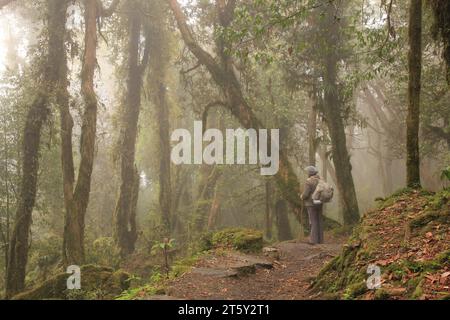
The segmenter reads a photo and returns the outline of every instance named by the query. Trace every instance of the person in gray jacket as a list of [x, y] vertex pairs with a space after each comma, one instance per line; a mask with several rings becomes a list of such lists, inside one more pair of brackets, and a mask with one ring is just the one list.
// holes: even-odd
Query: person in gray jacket
[[309, 166], [305, 169], [308, 175], [308, 179], [306, 181], [304, 191], [301, 196], [308, 213], [311, 228], [310, 237], [310, 243], [313, 244], [323, 243], [323, 223], [322, 214], [323, 204], [315, 204], [313, 201], [312, 196], [319, 182], [320, 178], [318, 174], [318, 170], [313, 166]]

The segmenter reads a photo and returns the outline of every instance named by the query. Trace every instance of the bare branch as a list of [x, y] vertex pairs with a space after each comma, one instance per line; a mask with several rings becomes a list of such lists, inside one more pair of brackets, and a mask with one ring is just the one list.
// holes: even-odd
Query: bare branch
[[191, 72], [195, 70], [201, 66], [202, 65], [201, 63], [197, 63], [195, 66], [191, 67], [186, 70], [181, 70], [180, 73], [182, 74], [186, 74]]

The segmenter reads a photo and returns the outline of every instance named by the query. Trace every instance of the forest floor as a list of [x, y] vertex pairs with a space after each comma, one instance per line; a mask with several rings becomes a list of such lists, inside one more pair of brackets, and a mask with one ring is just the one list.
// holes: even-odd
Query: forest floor
[[[450, 189], [435, 193], [422, 190], [403, 189], [384, 199], [379, 199], [378, 208], [366, 213], [360, 224], [355, 228], [352, 235], [344, 246], [342, 252], [325, 267], [314, 281], [314, 289], [323, 293], [327, 298], [342, 299], [392, 299], [396, 300], [409, 299], [450, 299]], [[369, 265], [380, 267], [380, 284], [377, 290], [368, 290], [367, 285]]]
[[[261, 254], [244, 254], [228, 249], [215, 249], [200, 257], [191, 269], [177, 277], [167, 281], [162, 295], [143, 294], [137, 298], [150, 299], [257, 299], [263, 300], [278, 299], [294, 300], [299, 299], [437, 299], [450, 299], [450, 189], [435, 193], [422, 190], [403, 189], [384, 199], [380, 199], [377, 208], [366, 213], [349, 238], [339, 239], [328, 234], [324, 245], [308, 245], [306, 239], [283, 242], [264, 248]], [[378, 285], [372, 290], [368, 290], [369, 268], [379, 268]]]
[[344, 239], [339, 239], [326, 234], [325, 244], [313, 245], [306, 243], [306, 239], [282, 242], [266, 248], [266, 255], [245, 254], [230, 250], [217, 250], [199, 259], [190, 271], [171, 281], [167, 284], [166, 295], [156, 295], [141, 297], [141, 299], [256, 299], [264, 300], [277, 299], [317, 299], [317, 295], [310, 292], [309, 288], [313, 279], [325, 264], [340, 253]]

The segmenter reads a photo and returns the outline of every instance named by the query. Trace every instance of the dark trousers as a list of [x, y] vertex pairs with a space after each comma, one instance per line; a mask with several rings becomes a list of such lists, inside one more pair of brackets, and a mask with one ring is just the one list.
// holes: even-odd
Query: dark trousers
[[320, 243], [323, 243], [323, 228], [322, 209], [323, 205], [317, 205], [315, 206], [307, 207], [308, 214], [311, 228], [310, 237], [311, 244], [312, 243], [316, 244]]

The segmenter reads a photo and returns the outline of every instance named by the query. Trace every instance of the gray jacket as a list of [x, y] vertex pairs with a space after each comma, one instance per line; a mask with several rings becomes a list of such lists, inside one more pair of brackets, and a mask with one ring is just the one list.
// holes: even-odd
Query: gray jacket
[[304, 202], [305, 207], [310, 207], [314, 206], [312, 198], [312, 194], [313, 194], [318, 184], [320, 179], [319, 175], [315, 175], [310, 177], [306, 180], [304, 192], [302, 194], [302, 198]]

